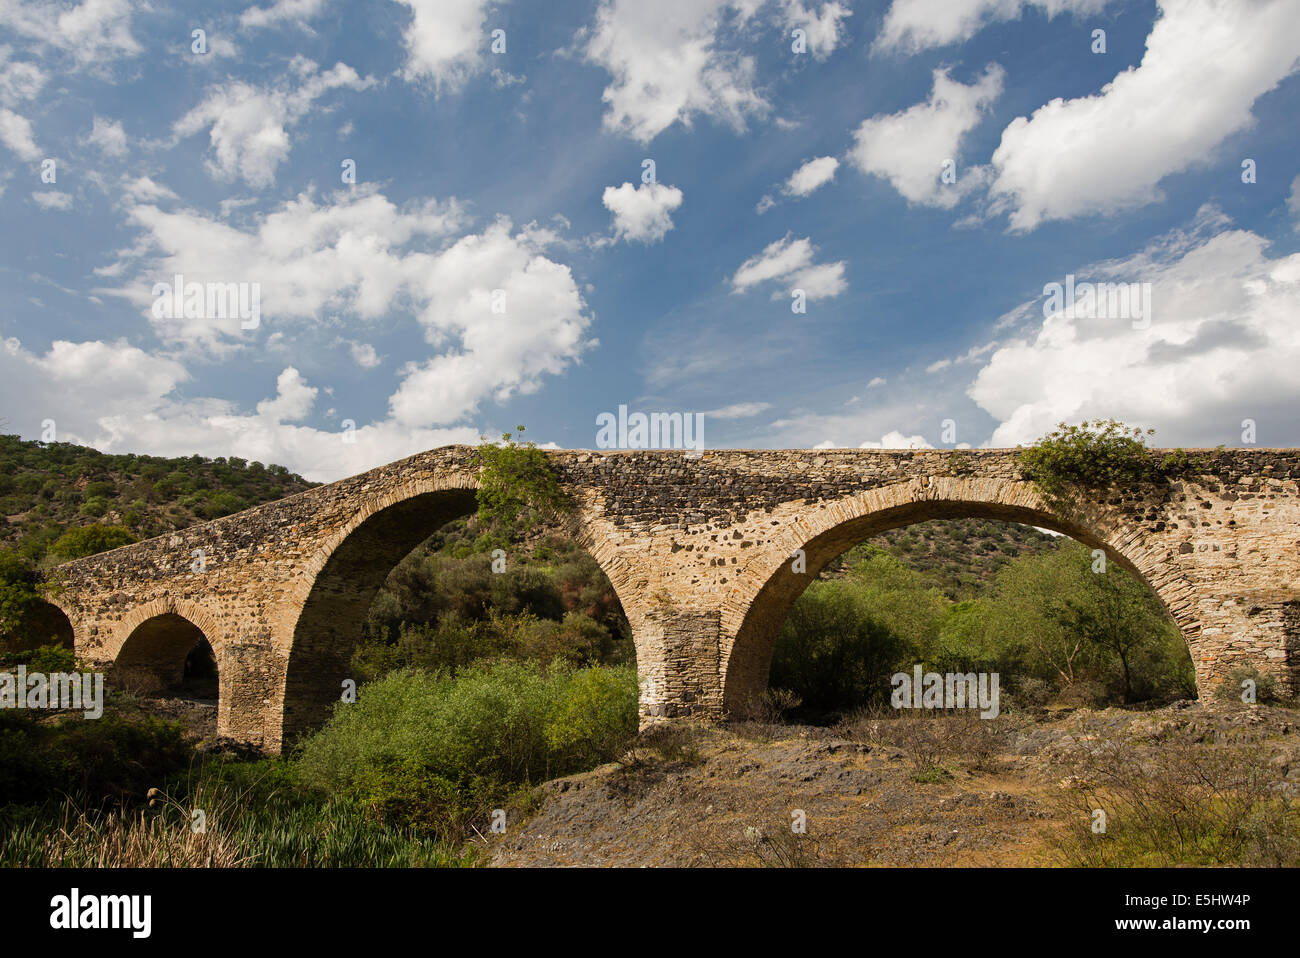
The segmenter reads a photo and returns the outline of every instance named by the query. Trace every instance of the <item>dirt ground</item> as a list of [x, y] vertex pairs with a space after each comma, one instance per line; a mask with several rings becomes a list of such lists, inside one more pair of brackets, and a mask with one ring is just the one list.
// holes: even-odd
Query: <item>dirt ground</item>
[[[1172, 734], [1226, 747], [1263, 746], [1280, 793], [1300, 798], [1300, 712], [1261, 705], [1219, 711], [1188, 702], [1149, 712], [1068, 710], [1012, 719], [993, 755], [948, 754], [929, 773], [920, 773], [908, 750], [847, 727], [753, 726], [698, 730], [682, 755], [670, 750], [543, 784], [536, 793], [539, 806], [533, 816], [493, 841], [492, 863], [501, 866], [709, 866], [732, 865], [954, 866], [1055, 865], [1049, 836], [1062, 826], [1062, 810], [1052, 795], [1066, 786], [1053, 760], [1063, 749], [1120, 738], [1153, 749]], [[795, 841], [793, 825], [802, 812], [806, 836]]]

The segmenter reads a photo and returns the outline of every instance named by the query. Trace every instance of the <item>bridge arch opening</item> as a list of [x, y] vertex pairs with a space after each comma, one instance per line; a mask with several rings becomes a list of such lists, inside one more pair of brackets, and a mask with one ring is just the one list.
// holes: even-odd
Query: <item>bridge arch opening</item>
[[[631, 635], [617, 590], [580, 536], [570, 529], [531, 530], [523, 542], [508, 546], [499, 557], [477, 542], [475, 490], [457, 488], [419, 492], [371, 512], [344, 533], [322, 562], [299, 613], [289, 654], [283, 710], [283, 747], [325, 723], [350, 682], [356, 687], [402, 665], [455, 669], [479, 658], [513, 654], [499, 644], [498, 615], [506, 617], [505, 633], [528, 632], [521, 656], [546, 662], [550, 653], [562, 653], [573, 662], [573, 643], [603, 643], [619, 629], [594, 620], [620, 621], [627, 652], [631, 655]], [[585, 566], [577, 595], [562, 574], [580, 557]]]
[[[969, 672], [982, 661], [991, 671], [1008, 660], [975, 655], [962, 643], [979, 630], [1016, 621], [1011, 615], [989, 613], [1004, 596], [992, 580], [976, 588], [949, 587], [935, 571], [897, 560], [904, 551], [890, 544], [904, 537], [925, 538], [917, 529], [967, 529], [974, 522], [1004, 529], [1035, 527], [1060, 537], [1033, 549], [1059, 575], [1066, 574], [1085, 593], [1096, 586], [1094, 600], [1141, 611], [1144, 622], [1155, 629], [1171, 674], [1167, 684], [1184, 698], [1197, 694], [1187, 628], [1172, 615], [1169, 602], [1152, 583], [1146, 555], [1124, 555], [1091, 529], [1036, 508], [995, 502], [923, 500], [871, 512], [816, 531], [801, 543], [803, 572], [791, 557], [771, 572], [745, 611], [723, 663], [723, 702], [729, 717], [751, 715], [769, 688], [798, 684], [811, 689], [821, 682], [847, 696], [854, 677], [837, 675], [838, 668], [872, 671], [872, 695], [889, 702], [889, 675], [924, 662], [927, 670]], [[911, 576], [906, 587], [918, 589], [916, 607], [889, 613], [869, 606], [881, 596], [866, 577], [890, 574], [896, 567]], [[1105, 628], [1095, 621], [1108, 606], [1063, 601], [1052, 606], [1053, 622], [1070, 621], [1076, 630]], [[1067, 648], [1060, 657], [1061, 680], [1080, 696], [1088, 686], [1082, 678], [1089, 648]], [[1146, 661], [1121, 648], [1124, 697], [1137, 696], [1150, 683], [1131, 683], [1133, 667]], [[978, 568], [981, 552], [998, 547], [986, 537], [970, 544], [970, 553], [950, 557], [958, 567]], [[810, 641], [809, 631], [850, 634], [857, 649], [832, 649], [827, 635]], [[827, 715], [824, 702], [805, 704], [801, 717]], [[1005, 689], [1028, 677], [1028, 670], [1016, 669], [1002, 680]], [[841, 559], [860, 561], [852, 576], [834, 571]], [[817, 659], [816, 667], [795, 668], [799, 656]], [[851, 587], [855, 581], [868, 586], [859, 602]], [[1023, 566], [1021, 579], [1048, 573]], [[841, 588], [832, 587], [823, 572], [845, 580]], [[951, 554], [953, 543], [940, 531], [941, 548]], [[867, 663], [845, 659], [866, 650]], [[1114, 573], [1104, 580], [1080, 571]], [[1025, 699], [1034, 683], [1021, 681]], [[909, 614], [917, 618], [899, 627]]]
[[3, 637], [3, 646], [6, 651], [25, 652], [44, 646], [52, 645], [71, 650], [75, 648], [74, 628], [67, 614], [58, 605], [42, 600], [35, 603], [25, 614], [19, 627], [11, 634]]
[[205, 632], [188, 618], [175, 612], [166, 612], [148, 617], [133, 629], [119, 651], [110, 674], [110, 680], [119, 687], [141, 694], [169, 692], [200, 699], [216, 699], [219, 694], [219, 670], [216, 654]]

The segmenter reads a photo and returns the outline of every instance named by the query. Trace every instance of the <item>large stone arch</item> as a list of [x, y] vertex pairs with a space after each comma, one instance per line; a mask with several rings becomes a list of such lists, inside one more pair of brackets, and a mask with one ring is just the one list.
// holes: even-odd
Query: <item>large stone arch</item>
[[[371, 603], [394, 567], [423, 541], [448, 522], [477, 511], [477, 480], [471, 473], [416, 481], [366, 502], [316, 550], [295, 582], [288, 646], [279, 650], [287, 662], [281, 708], [280, 749], [302, 734], [322, 724], [341, 695], [343, 681], [351, 677], [350, 660], [360, 638]], [[627, 569], [589, 525], [581, 508], [571, 518], [566, 532], [593, 557], [607, 577], [630, 619]]]
[[[1200, 629], [1187, 582], [1158, 554], [1145, 545], [1140, 530], [1129, 527], [1115, 511], [1102, 504], [1084, 503], [1066, 516], [1052, 509], [1029, 482], [998, 479], [970, 479], [938, 476], [887, 485], [846, 499], [808, 506], [768, 548], [753, 558], [737, 577], [737, 587], [722, 610], [720, 664], [724, 710], [733, 712], [766, 687], [775, 640], [792, 604], [830, 561], [860, 542], [892, 529], [934, 519], [981, 518], [1009, 521], [1051, 529], [1100, 550], [1152, 589], [1179, 628], [1192, 651], [1199, 690], [1207, 687], [1196, 650]], [[791, 559], [798, 549], [805, 554], [806, 572], [795, 573]]]

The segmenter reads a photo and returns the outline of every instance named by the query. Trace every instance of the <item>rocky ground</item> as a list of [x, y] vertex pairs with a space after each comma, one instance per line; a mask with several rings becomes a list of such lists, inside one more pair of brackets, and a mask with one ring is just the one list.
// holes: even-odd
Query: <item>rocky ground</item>
[[[890, 719], [843, 724], [836, 728], [749, 725], [676, 734], [637, 750], [630, 761], [547, 783], [537, 790], [538, 808], [532, 817], [494, 842], [492, 862], [502, 866], [700, 866], [762, 864], [920, 866], [1050, 865], [1058, 862], [1052, 840], [1072, 812], [1058, 800], [1071, 779], [1062, 772], [1062, 757], [1113, 742], [1126, 742], [1139, 762], [1173, 740], [1226, 749], [1255, 749], [1280, 793], [1300, 798], [1300, 712], [1256, 705], [1220, 710], [1182, 702], [1155, 712], [1068, 710], [999, 718], [993, 723], [965, 723], [944, 741], [935, 741], [932, 727], [889, 725]], [[791, 826], [802, 813], [807, 832], [798, 837]]]

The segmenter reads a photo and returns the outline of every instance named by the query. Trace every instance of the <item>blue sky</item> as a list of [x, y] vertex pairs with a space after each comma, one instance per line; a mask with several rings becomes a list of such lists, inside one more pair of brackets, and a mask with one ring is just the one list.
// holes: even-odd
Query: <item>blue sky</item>
[[[89, 444], [108, 451], [243, 456], [331, 480], [420, 450], [526, 424], [531, 439], [564, 447], [594, 447], [597, 415], [618, 410], [704, 413], [707, 447], [1003, 446], [1029, 442], [1060, 421], [1112, 416], [1156, 429], [1159, 444], [1300, 446], [1300, 175], [1300, 0], [1119, 2], [1081, 0], [560, 2], [275, 0], [195, 5], [0, 0], [0, 291], [0, 415], [8, 432]], [[154, 288], [179, 273], [190, 283], [258, 285], [261, 310], [255, 329], [218, 316], [157, 316]], [[1067, 279], [1145, 286], [1150, 315], [1046, 307], [1045, 286]]]

